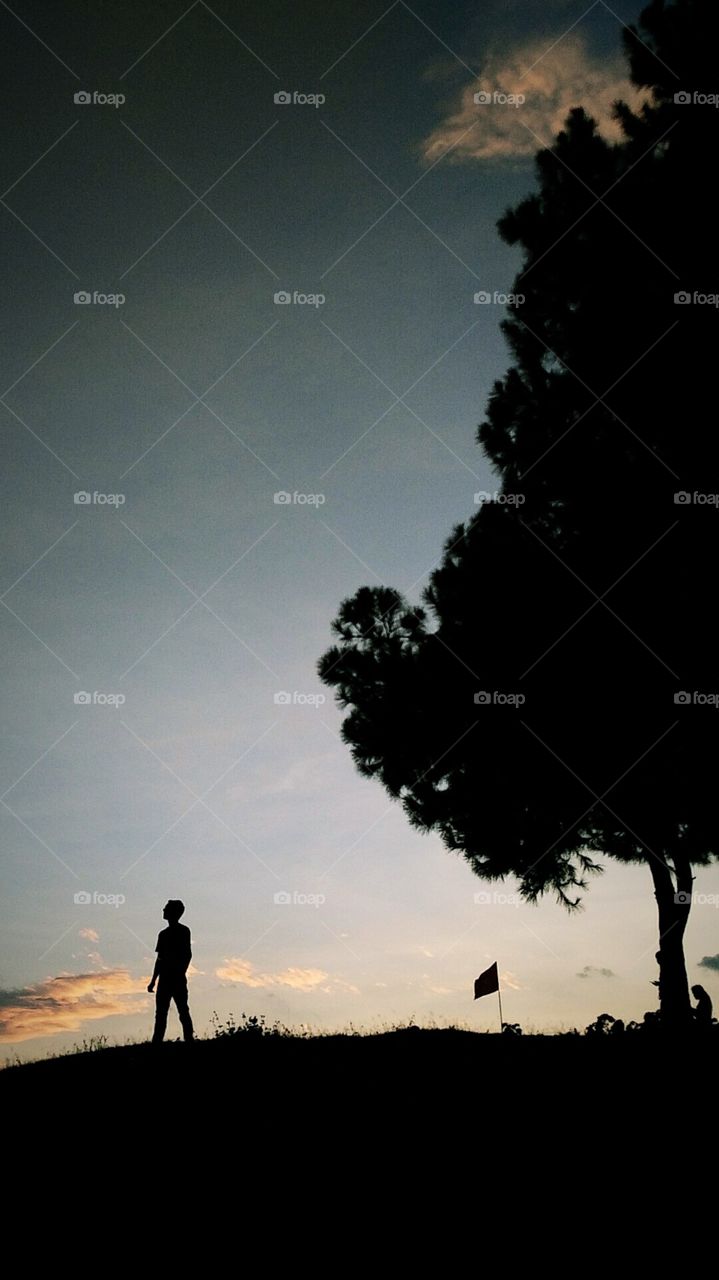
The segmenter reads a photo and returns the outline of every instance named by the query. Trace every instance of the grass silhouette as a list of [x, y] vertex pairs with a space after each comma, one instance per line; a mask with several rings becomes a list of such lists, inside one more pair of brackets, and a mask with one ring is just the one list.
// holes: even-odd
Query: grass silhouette
[[719, 1064], [719, 1026], [681, 1043], [637, 1031], [611, 1035], [612, 1018], [603, 1014], [585, 1030], [522, 1033], [514, 1026], [503, 1034], [457, 1026], [382, 1025], [371, 1029], [350, 1025], [340, 1031], [319, 1031], [308, 1027], [290, 1028], [244, 1012], [239, 1019], [212, 1017], [211, 1032], [188, 1046], [180, 1040], [169, 1040], [159, 1047], [146, 1042], [110, 1045], [104, 1035], [93, 1036], [55, 1056], [28, 1062], [9, 1062], [0, 1073], [0, 1087], [7, 1099], [40, 1097], [50, 1090], [68, 1100], [133, 1095], [169, 1088], [196, 1100], [216, 1096], [230, 1096], [239, 1083], [262, 1105], [277, 1097], [302, 1095], [319, 1099], [324, 1088], [361, 1089], [379, 1104], [401, 1097], [409, 1084], [455, 1092], [459, 1086], [481, 1091], [482, 1085], [505, 1089], [552, 1076], [588, 1089], [602, 1087], [613, 1079], [628, 1078], [645, 1081], [661, 1077], [663, 1068], [705, 1072]]

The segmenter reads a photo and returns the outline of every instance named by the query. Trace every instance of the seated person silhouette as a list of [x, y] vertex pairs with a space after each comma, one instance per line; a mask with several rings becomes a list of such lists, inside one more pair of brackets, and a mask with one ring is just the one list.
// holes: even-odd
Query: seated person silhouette
[[178, 922], [184, 911], [184, 904], [178, 900], [169, 900], [163, 910], [163, 918], [168, 921], [168, 927], [159, 933], [156, 947], [157, 957], [152, 978], [147, 990], [152, 993], [157, 982], [155, 1025], [152, 1043], [157, 1045], [162, 1043], [165, 1033], [170, 1002], [174, 999], [182, 1027], [185, 1042], [192, 1042], [194, 1037], [193, 1026], [188, 1006], [188, 992], [186, 974], [192, 956], [190, 928]]
[[703, 1031], [710, 1030], [712, 1025], [713, 1008], [711, 999], [705, 989], [698, 984], [691, 987], [691, 993], [698, 1002], [693, 1012], [696, 1027]]

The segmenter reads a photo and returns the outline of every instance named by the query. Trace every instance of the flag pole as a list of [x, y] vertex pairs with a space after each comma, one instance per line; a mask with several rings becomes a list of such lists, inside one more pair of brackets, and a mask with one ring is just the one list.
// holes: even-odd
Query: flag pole
[[498, 985], [497, 989], [499, 1005], [500, 1027], [500, 1035], [502, 1032], [503, 1022], [502, 1007], [501, 996], [501, 992], [499, 982], [499, 974], [498, 977]]

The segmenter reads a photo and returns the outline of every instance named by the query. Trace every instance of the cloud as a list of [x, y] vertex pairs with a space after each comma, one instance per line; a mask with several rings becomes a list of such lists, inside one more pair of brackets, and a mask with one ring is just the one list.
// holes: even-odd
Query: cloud
[[217, 977], [224, 981], [233, 982], [255, 989], [261, 988], [284, 987], [303, 992], [318, 991], [329, 993], [336, 989], [340, 989], [358, 993], [358, 989], [341, 979], [333, 978], [325, 971], [319, 969], [291, 967], [276, 973], [266, 973], [258, 972], [252, 963], [241, 958], [230, 957], [225, 959], [224, 965], [214, 971]]
[[421, 974], [421, 987], [432, 994], [439, 995], [446, 995], [453, 994], [453, 988], [443, 985], [436, 980], [432, 978], [430, 974]]
[[500, 986], [515, 990], [523, 990], [522, 986], [516, 976], [510, 971], [506, 971], [499, 973]]
[[100, 935], [97, 931], [91, 928], [83, 928], [79, 930], [79, 937], [97, 943], [99, 940]]
[[146, 993], [147, 978], [134, 978], [125, 970], [106, 970], [98, 973], [82, 974], [61, 974], [20, 990], [0, 992], [0, 1041], [15, 1042], [77, 1030], [85, 1023], [116, 1015], [133, 1014], [146, 1011], [147, 998], [141, 1000], [131, 998]]
[[705, 956], [699, 963], [699, 967], [714, 971], [719, 971], [719, 954], [714, 956]]
[[255, 777], [249, 782], [236, 782], [226, 790], [226, 801], [236, 804], [282, 794], [299, 794], [306, 795], [323, 792], [326, 788], [328, 772], [335, 759], [331, 752], [309, 755], [294, 761], [280, 774], [270, 765], [259, 767]]
[[[542, 43], [528, 43], [509, 52], [489, 54], [484, 61], [484, 71], [479, 81], [466, 86], [454, 108], [423, 142], [421, 148], [425, 161], [432, 163], [451, 147], [448, 162], [510, 159], [530, 156], [543, 146], [550, 145], [572, 108], [582, 106], [598, 123], [601, 132], [608, 140], [620, 140], [621, 131], [611, 115], [612, 105], [619, 97], [635, 108], [647, 97], [627, 79], [626, 66], [619, 53], [611, 60], [593, 58], [580, 34], [572, 33], [547, 52]], [[495, 101], [481, 105], [474, 102], [474, 94], [479, 90], [494, 94], [523, 94], [526, 102], [518, 107]]]
[[334, 977], [330, 979], [329, 984], [321, 989], [324, 993], [328, 994], [335, 990], [339, 990], [357, 995], [361, 994], [359, 988], [355, 985], [341, 978]]
[[595, 976], [606, 978], [614, 978], [616, 975], [611, 969], [604, 967], [587, 966], [575, 976], [584, 979]]

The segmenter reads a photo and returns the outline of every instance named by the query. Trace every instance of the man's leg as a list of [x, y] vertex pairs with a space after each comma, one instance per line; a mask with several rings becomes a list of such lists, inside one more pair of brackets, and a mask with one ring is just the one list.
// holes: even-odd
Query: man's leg
[[156, 995], [155, 1023], [152, 1044], [159, 1044], [163, 1041], [166, 1029], [168, 1012], [172, 991], [160, 976], [158, 980]]
[[182, 977], [176, 984], [173, 993], [183, 1031], [184, 1039], [187, 1043], [194, 1039], [194, 1031], [188, 1005], [188, 991], [186, 978]]

